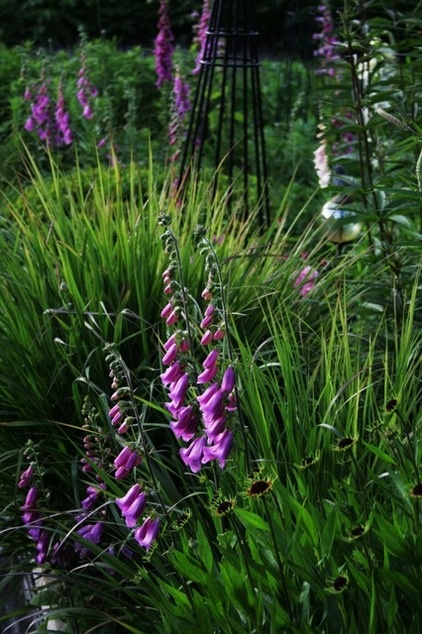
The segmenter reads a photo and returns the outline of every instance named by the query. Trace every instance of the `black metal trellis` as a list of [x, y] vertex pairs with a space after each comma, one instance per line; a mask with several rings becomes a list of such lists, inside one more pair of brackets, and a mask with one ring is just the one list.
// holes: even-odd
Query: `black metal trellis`
[[262, 225], [270, 220], [269, 192], [265, 148], [257, 42], [258, 32], [255, 27], [254, 0], [213, 0], [203, 53], [200, 62], [198, 81], [180, 164], [179, 183], [182, 192], [193, 173], [199, 173], [205, 161], [205, 155], [213, 157], [213, 174], [212, 193], [214, 198], [217, 191], [219, 179], [223, 173], [227, 179], [228, 203], [230, 207], [238, 192], [241, 196], [243, 217], [247, 217], [253, 204], [258, 210], [258, 217]]

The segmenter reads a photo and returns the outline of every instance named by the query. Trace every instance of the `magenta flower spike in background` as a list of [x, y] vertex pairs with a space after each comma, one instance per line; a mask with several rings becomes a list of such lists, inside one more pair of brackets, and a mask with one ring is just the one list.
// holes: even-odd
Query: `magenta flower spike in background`
[[210, 9], [210, 0], [203, 0], [202, 11], [198, 23], [194, 26], [195, 35], [192, 41], [198, 45], [198, 52], [194, 69], [192, 70], [192, 74], [196, 74], [199, 72], [201, 65], [200, 63], [203, 58], [204, 51], [206, 42], [206, 33], [208, 26], [211, 14]]
[[319, 42], [319, 47], [313, 54], [321, 59], [320, 67], [316, 74], [332, 76], [336, 75], [336, 69], [333, 63], [340, 58], [338, 51], [339, 42], [335, 34], [335, 31], [330, 10], [326, 5], [319, 5], [318, 10], [320, 14], [316, 19], [317, 23], [321, 26], [319, 32], [313, 35], [313, 39]]
[[174, 48], [173, 44], [174, 38], [171, 28], [168, 10], [168, 6], [166, 0], [160, 0], [158, 27], [158, 33], [154, 41], [155, 68], [157, 76], [156, 87], [160, 89], [165, 81], [171, 82], [173, 78], [173, 58]]
[[160, 519], [157, 517], [147, 517], [141, 526], [136, 529], [135, 532], [134, 537], [139, 545], [147, 550], [149, 550], [155, 541], [158, 535], [160, 523]]
[[77, 88], [77, 99], [82, 108], [82, 115], [85, 119], [89, 120], [93, 118], [94, 114], [92, 107], [93, 101], [98, 95], [98, 90], [91, 82], [88, 77], [87, 69], [85, 63], [85, 57], [83, 54], [80, 60], [81, 66], [78, 73]]
[[211, 460], [217, 460], [221, 469], [225, 468], [227, 458], [232, 448], [233, 440], [233, 433], [227, 429], [216, 437], [213, 445], [204, 447], [202, 461], [205, 463]]
[[72, 131], [70, 125], [70, 120], [69, 115], [66, 109], [65, 101], [63, 93], [62, 85], [60, 82], [58, 89], [58, 93], [55, 113], [56, 131], [56, 145], [59, 146], [64, 144], [69, 146], [72, 142]]

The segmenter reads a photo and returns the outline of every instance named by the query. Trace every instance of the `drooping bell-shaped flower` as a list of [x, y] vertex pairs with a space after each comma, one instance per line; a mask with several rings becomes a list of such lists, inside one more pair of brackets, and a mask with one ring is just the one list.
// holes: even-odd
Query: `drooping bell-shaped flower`
[[116, 499], [116, 503], [120, 510], [128, 528], [134, 527], [145, 508], [147, 499], [147, 496], [145, 492], [141, 491], [139, 484], [136, 483], [132, 486], [124, 497]]
[[204, 449], [206, 441], [206, 437], [204, 435], [194, 439], [188, 447], [182, 448], [178, 451], [184, 463], [190, 468], [193, 473], [199, 472], [202, 467], [202, 462]]
[[152, 516], [146, 518], [142, 525], [135, 530], [134, 538], [140, 546], [148, 550], [149, 550], [155, 541], [159, 532], [160, 520], [158, 517], [150, 517]]
[[203, 454], [203, 463], [213, 460], [217, 460], [222, 470], [225, 466], [227, 458], [232, 448], [233, 442], [233, 433], [227, 429], [217, 436], [213, 445], [204, 447]]

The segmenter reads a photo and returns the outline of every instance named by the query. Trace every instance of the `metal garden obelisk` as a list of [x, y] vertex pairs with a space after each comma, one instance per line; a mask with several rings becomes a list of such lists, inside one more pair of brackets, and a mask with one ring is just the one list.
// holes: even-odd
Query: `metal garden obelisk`
[[185, 189], [191, 178], [207, 164], [213, 172], [212, 191], [214, 197], [220, 184], [227, 192], [227, 204], [246, 218], [252, 210], [256, 208], [261, 225], [269, 222], [270, 216], [268, 182], [265, 148], [257, 44], [258, 32], [255, 25], [254, 0], [213, 0], [208, 28], [201, 58], [197, 84], [186, 138], [182, 152], [178, 182], [181, 192]]

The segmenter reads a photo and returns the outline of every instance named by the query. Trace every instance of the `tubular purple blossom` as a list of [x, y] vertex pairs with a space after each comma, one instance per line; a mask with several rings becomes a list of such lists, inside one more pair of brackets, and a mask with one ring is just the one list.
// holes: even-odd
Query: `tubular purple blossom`
[[189, 376], [186, 371], [176, 382], [172, 387], [169, 393], [169, 395], [173, 403], [176, 407], [180, 407], [184, 401], [186, 393], [189, 383]]
[[190, 405], [179, 408], [174, 415], [177, 420], [170, 423], [171, 428], [176, 437], [181, 438], [185, 441], [190, 441], [196, 433], [198, 428], [198, 423], [193, 406]]
[[218, 371], [218, 367], [219, 366], [215, 365], [208, 368], [207, 368], [197, 376], [197, 384], [202, 384], [211, 382], [215, 377]]
[[175, 361], [172, 365], [169, 366], [165, 372], [160, 375], [161, 380], [164, 385], [169, 385], [177, 381], [181, 377], [183, 373], [183, 369], [179, 361]]
[[166, 353], [163, 357], [162, 360], [163, 365], [169, 365], [175, 361], [178, 351], [178, 345], [174, 342], [169, 348]]
[[233, 390], [235, 383], [235, 375], [234, 370], [232, 366], [228, 366], [223, 375], [222, 381], [221, 384], [221, 391], [225, 393], [229, 393]]
[[155, 541], [159, 533], [160, 519], [157, 517], [154, 518], [150, 516], [145, 519], [145, 520], [141, 526], [135, 530], [134, 538], [140, 546], [148, 550], [149, 550]]
[[215, 366], [217, 362], [219, 355], [219, 351], [218, 349], [214, 349], [210, 351], [203, 363], [203, 367], [206, 369], [209, 369]]
[[34, 473], [34, 468], [31, 464], [28, 468], [21, 473], [18, 485], [18, 488], [22, 489], [30, 486]]
[[140, 464], [141, 458], [135, 450], [131, 450], [129, 446], [125, 446], [123, 449], [114, 461], [114, 465], [116, 469], [115, 476], [116, 479], [121, 479], [127, 476], [134, 467]]
[[29, 489], [29, 490], [26, 496], [25, 502], [21, 509], [25, 511], [28, 510], [33, 510], [38, 499], [38, 491], [37, 487], [33, 486]]
[[184, 463], [190, 468], [193, 473], [196, 473], [200, 471], [202, 467], [202, 462], [204, 449], [206, 441], [206, 437], [203, 435], [194, 439], [188, 447], [179, 449], [179, 453]]

